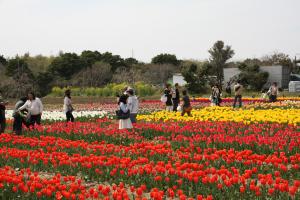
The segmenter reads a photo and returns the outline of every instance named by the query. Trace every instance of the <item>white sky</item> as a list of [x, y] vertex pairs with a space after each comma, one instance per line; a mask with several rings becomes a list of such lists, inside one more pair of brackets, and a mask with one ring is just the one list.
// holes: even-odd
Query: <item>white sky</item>
[[251, 57], [259, 57], [277, 51], [286, 53], [293, 57], [300, 52], [300, 0], [0, 0], [0, 53], [7, 57], [28, 52], [32, 55], [42, 54], [47, 55], [56, 55], [59, 51], [79, 53], [83, 50], [97, 50], [101, 52], [109, 51], [124, 57], [131, 57], [132, 48], [136, 59], [143, 61], [150, 61], [152, 57], [160, 53], [169, 53], [176, 54], [179, 59], [204, 59], [209, 57], [207, 51], [216, 40], [222, 40], [236, 51], [235, 60]]

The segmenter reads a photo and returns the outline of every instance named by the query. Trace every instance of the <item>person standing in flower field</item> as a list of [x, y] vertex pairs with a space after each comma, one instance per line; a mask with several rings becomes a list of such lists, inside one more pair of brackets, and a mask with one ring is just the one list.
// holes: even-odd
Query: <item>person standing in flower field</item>
[[130, 111], [128, 107], [127, 100], [128, 100], [128, 96], [124, 94], [120, 96], [118, 104], [119, 106], [119, 110], [117, 112], [117, 116], [119, 120], [119, 129], [132, 129], [133, 127], [130, 118]]
[[6, 105], [8, 105], [8, 101], [5, 101], [0, 94], [0, 134], [3, 133], [4, 133], [6, 126], [6, 120], [5, 113]]
[[275, 82], [274, 81], [269, 89], [268, 93], [269, 97], [269, 101], [272, 102], [276, 102], [277, 100], [278, 92], [279, 94], [277, 83]]
[[27, 100], [27, 97], [23, 97], [15, 104], [15, 108], [13, 112], [13, 119], [14, 117], [13, 126], [13, 130], [15, 134], [20, 135], [21, 135], [22, 131], [22, 124], [24, 123], [26, 126], [26, 120], [25, 122], [26, 114], [23, 109], [23, 112], [17, 110], [24, 105]]
[[167, 99], [165, 103], [166, 105], [166, 111], [171, 112], [173, 109], [172, 97], [172, 93], [170, 84], [166, 84], [166, 86], [164, 90], [164, 94]]
[[183, 94], [183, 98], [182, 111], [181, 116], [184, 116], [187, 112], [188, 116], [192, 116], [191, 113], [192, 109], [189, 96], [188, 95], [186, 90], [185, 90], [181, 93]]
[[33, 92], [29, 92], [27, 97], [28, 99], [23, 106], [22, 106], [17, 110], [20, 111], [27, 109], [29, 117], [28, 115], [29, 123], [27, 124], [28, 128], [29, 126], [33, 126], [36, 124], [40, 125], [41, 123], [41, 118], [43, 110], [43, 105], [40, 99], [36, 97], [34, 93]]
[[177, 83], [175, 83], [175, 88], [172, 93], [173, 110], [174, 111], [176, 112], [179, 104], [180, 102], [180, 97], [179, 88], [179, 84]]
[[65, 91], [64, 104], [63, 109], [64, 107], [64, 112], [66, 115], [66, 121], [69, 122], [69, 121], [74, 122], [74, 117], [72, 113], [74, 110], [73, 105], [72, 107], [71, 94], [71, 89], [70, 91], [69, 89]]
[[211, 101], [213, 106], [220, 106], [221, 100], [221, 92], [218, 86], [216, 85], [215, 84], [212, 88]]
[[236, 103], [239, 102], [239, 107], [242, 107], [242, 95], [243, 87], [240, 83], [240, 81], [237, 81], [235, 85], [234, 84], [234, 89], [235, 95], [233, 107], [235, 108], [236, 107]]
[[139, 102], [137, 96], [135, 94], [133, 89], [129, 89], [127, 92], [128, 96], [129, 96], [128, 98], [128, 102], [127, 102], [129, 110], [130, 110], [130, 119], [133, 124], [136, 123], [136, 119], [138, 111], [139, 106]]

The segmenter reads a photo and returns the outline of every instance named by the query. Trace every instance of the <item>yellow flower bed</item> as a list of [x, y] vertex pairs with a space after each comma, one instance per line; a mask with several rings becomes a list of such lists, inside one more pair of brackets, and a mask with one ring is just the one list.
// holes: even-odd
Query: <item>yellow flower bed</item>
[[300, 108], [300, 101], [296, 101], [287, 100], [283, 101], [279, 101], [272, 103], [264, 103], [260, 102], [252, 104], [248, 104], [243, 107], [248, 109], [251, 108], [256, 108], [271, 109], [276, 107], [281, 108], [279, 107], [286, 108]]
[[166, 121], [170, 120], [179, 121], [226, 121], [243, 122], [249, 124], [255, 122], [267, 122], [286, 123], [296, 125], [300, 125], [300, 109], [284, 109], [286, 110], [278, 109], [257, 110], [251, 109], [246, 110], [242, 109], [235, 109], [228, 107], [208, 107], [198, 110], [192, 110], [192, 117], [188, 117], [187, 115], [182, 117], [180, 112], [167, 112], [165, 111], [155, 112], [149, 115], [139, 115], [137, 120], [154, 121]]

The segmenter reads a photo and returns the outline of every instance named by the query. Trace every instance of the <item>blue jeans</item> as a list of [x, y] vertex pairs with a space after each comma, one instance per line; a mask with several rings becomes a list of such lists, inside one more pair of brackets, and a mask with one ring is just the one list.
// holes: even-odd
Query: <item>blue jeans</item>
[[239, 102], [239, 107], [242, 107], [242, 96], [240, 95], [235, 95], [233, 107], [235, 108], [236, 107], [236, 103]]

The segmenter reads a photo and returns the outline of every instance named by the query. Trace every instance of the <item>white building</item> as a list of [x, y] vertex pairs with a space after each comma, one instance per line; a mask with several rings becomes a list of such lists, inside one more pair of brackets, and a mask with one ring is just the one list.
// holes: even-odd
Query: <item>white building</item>
[[[268, 87], [274, 82], [277, 82], [278, 86], [282, 88], [288, 88], [289, 83], [290, 79], [290, 71], [288, 67], [286, 67], [278, 65], [279, 66], [264, 66], [260, 67], [260, 70], [263, 71], [268, 72], [269, 74], [268, 80], [265, 86]], [[225, 83], [229, 81], [232, 78], [240, 73], [240, 70], [237, 68], [224, 68], [224, 81]]]

